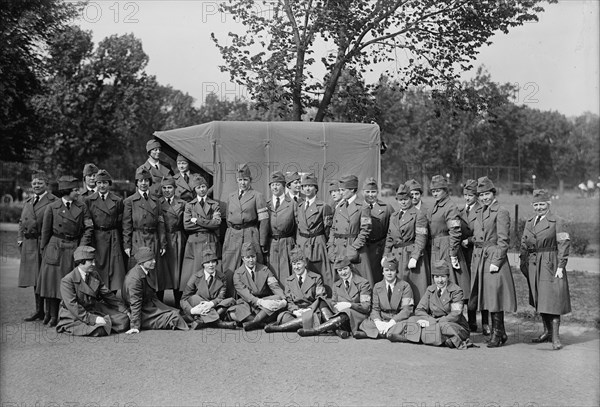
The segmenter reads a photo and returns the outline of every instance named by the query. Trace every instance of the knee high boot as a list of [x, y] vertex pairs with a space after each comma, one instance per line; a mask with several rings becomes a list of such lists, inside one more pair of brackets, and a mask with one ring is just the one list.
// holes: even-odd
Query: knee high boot
[[504, 323], [504, 311], [494, 312], [491, 313], [493, 329], [492, 327], [492, 335], [489, 342], [487, 346], [489, 348], [493, 348], [502, 346], [506, 342], [508, 338], [505, 332]]
[[254, 330], [263, 329], [265, 325], [263, 322], [268, 316], [268, 315], [265, 311], [261, 310], [255, 317], [251, 322], [247, 322], [243, 324], [243, 329], [246, 331], [250, 331]]
[[57, 326], [58, 322], [58, 314], [60, 302], [60, 299], [52, 298], [46, 300], [51, 302], [50, 303], [50, 307], [51, 317], [48, 325], [49, 327], [53, 327]]
[[491, 330], [489, 324], [489, 312], [486, 310], [481, 310], [482, 329], [482, 333], [484, 336], [488, 336], [491, 334]]
[[467, 309], [467, 311], [468, 323], [470, 332], [475, 333], [477, 330], [477, 311], [475, 310]]
[[531, 343], [537, 343], [550, 342], [552, 337], [552, 324], [550, 318], [551, 318], [548, 314], [542, 313], [541, 312], [542, 323], [543, 321], [544, 330], [542, 334], [537, 338], [532, 339]]
[[554, 350], [559, 350], [563, 347], [560, 341], [559, 335], [560, 321], [560, 315], [553, 315], [548, 317], [548, 318], [552, 318], [551, 320], [552, 334], [552, 345]]
[[348, 316], [344, 314], [332, 318], [315, 328], [301, 329], [297, 331], [300, 336], [314, 336], [330, 330], [334, 331], [342, 325], [348, 320]]
[[42, 304], [43, 303], [45, 303], [45, 316], [43, 320], [44, 325], [48, 324], [51, 318], [51, 298], [41, 297]]
[[174, 307], [180, 309], [181, 309], [180, 301], [182, 296], [183, 292], [175, 289], [173, 290], [174, 302]]
[[268, 333], [277, 332], [295, 332], [302, 327], [302, 318], [297, 318], [279, 325], [273, 324], [267, 325], [264, 330]]
[[24, 318], [24, 321], [30, 322], [31, 321], [40, 320], [44, 320], [45, 316], [43, 303], [43, 299], [37, 294], [35, 294], [35, 311], [31, 316]]

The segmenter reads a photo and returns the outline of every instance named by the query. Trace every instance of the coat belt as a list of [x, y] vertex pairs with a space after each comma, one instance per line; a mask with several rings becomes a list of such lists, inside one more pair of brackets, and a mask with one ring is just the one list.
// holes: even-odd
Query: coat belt
[[240, 224], [234, 224], [228, 223], [228, 227], [230, 227], [236, 230], [239, 230], [255, 226], [259, 223], [258, 222], [257, 220], [254, 220], [249, 222]]
[[61, 239], [71, 241], [76, 241], [80, 239], [81, 235], [73, 235], [58, 233], [53, 233], [53, 236], [58, 238]]
[[341, 238], [345, 239], [350, 238], [357, 238], [358, 236], [358, 234], [342, 234], [334, 233], [334, 238]]
[[415, 243], [414, 239], [409, 241], [405, 242], [399, 242], [394, 244], [393, 247], [396, 248], [403, 248], [411, 245]]
[[529, 253], [546, 252], [550, 252], [558, 250], [556, 246], [549, 246], [547, 247], [542, 247], [532, 248], [528, 248], [527, 251]]
[[320, 236], [325, 234], [324, 231], [321, 231], [313, 233], [304, 233], [299, 231], [298, 234], [303, 237], [306, 238], [310, 238]]

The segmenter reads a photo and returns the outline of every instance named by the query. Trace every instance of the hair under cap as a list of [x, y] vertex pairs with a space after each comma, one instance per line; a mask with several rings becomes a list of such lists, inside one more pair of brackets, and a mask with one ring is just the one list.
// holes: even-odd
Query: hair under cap
[[447, 262], [443, 260], [439, 260], [434, 262], [431, 272], [431, 275], [449, 275], [450, 273], [449, 266]]
[[160, 143], [156, 140], [154, 139], [150, 139], [152, 140], [147, 141], [146, 146], [146, 151], [149, 152], [156, 148], [161, 148], [161, 147]]

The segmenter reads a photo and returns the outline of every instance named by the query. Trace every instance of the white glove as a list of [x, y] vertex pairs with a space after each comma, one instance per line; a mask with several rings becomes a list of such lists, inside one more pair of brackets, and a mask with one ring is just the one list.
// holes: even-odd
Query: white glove
[[103, 317], [97, 316], [95, 322], [96, 325], [106, 325], [107, 323], [105, 319]]
[[418, 320], [417, 322], [420, 326], [424, 328], [429, 327], [429, 321], [427, 320]]
[[491, 264], [490, 265], [489, 269], [490, 273], [494, 273], [499, 271], [499, 267], [497, 265]]
[[166, 252], [166, 249], [160, 249], [160, 254], [161, 258]]
[[456, 256], [452, 256], [450, 257], [452, 266], [455, 269], [460, 269], [460, 265], [457, 257]]
[[408, 267], [409, 269], [413, 269], [416, 268], [417, 264], [417, 259], [411, 258], [408, 263]]
[[338, 312], [340, 312], [351, 307], [351, 304], [348, 302], [340, 302], [336, 303], [335, 307]]
[[380, 333], [384, 335], [387, 334], [388, 330], [394, 325], [397, 323], [392, 319], [386, 323], [384, 328]]
[[124, 334], [129, 334], [127, 335], [134, 334], [138, 334], [140, 331], [137, 329], [134, 328], [129, 330]]
[[380, 320], [375, 320], [374, 322], [379, 333], [383, 334], [386, 329], [387, 324], [384, 322]]
[[124, 250], [127, 256], [130, 257], [131, 255], [131, 249], [127, 248], [129, 249], [126, 249]]
[[381, 266], [383, 267], [384, 262], [388, 259], [384, 256], [383, 256], [380, 262]]
[[555, 275], [555, 277], [562, 279], [563, 277], [563, 273], [564, 269], [559, 267], [560, 268], [557, 268]]
[[464, 239], [462, 242], [462, 246], [465, 248], [467, 248], [469, 243], [469, 240], [468, 239]]
[[197, 220], [197, 218], [192, 218], [190, 219], [191, 223], [196, 224]]

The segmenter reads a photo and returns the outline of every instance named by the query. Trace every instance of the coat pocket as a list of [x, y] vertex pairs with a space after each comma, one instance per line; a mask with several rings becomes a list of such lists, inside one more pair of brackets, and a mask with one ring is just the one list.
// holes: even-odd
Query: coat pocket
[[58, 266], [60, 265], [60, 260], [61, 250], [57, 242], [50, 242], [46, 247], [44, 253], [44, 258], [45, 262], [49, 265]]

